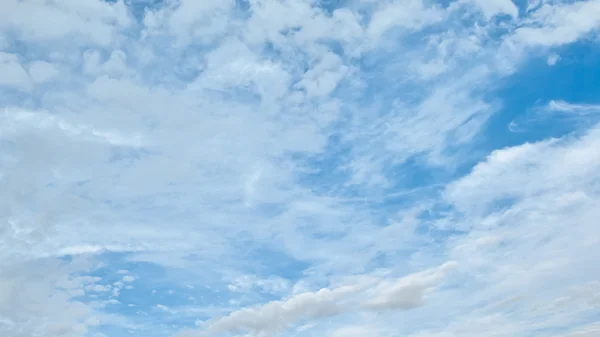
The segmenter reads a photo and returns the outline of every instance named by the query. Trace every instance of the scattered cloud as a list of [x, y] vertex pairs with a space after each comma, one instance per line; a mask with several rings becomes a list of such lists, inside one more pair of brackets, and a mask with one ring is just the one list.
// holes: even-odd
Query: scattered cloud
[[578, 115], [585, 115], [592, 114], [600, 112], [600, 105], [590, 104], [576, 104], [567, 102], [560, 100], [551, 100], [548, 104], [547, 111], [567, 114]]
[[560, 56], [557, 54], [550, 54], [547, 59], [547, 63], [549, 66], [553, 66], [557, 64], [560, 60]]

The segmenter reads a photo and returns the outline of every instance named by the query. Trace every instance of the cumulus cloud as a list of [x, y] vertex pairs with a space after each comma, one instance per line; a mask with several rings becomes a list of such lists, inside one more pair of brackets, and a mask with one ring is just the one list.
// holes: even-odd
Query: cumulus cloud
[[85, 334], [97, 313], [91, 306], [75, 299], [82, 294], [84, 288], [100, 286], [86, 283], [95, 282], [95, 278], [76, 277], [77, 274], [88, 272], [93, 268], [83, 260], [78, 263], [67, 264], [53, 259], [43, 261], [25, 262], [15, 260], [11, 262], [5, 261], [0, 265], [0, 331], [3, 335], [19, 337], [27, 337], [39, 335], [51, 335], [80, 336]]
[[60, 72], [55, 65], [44, 61], [35, 61], [29, 64], [29, 72], [32, 79], [36, 82], [40, 83], [47, 82], [51, 81], [55, 79], [59, 76]]
[[14, 88], [26, 91], [30, 89], [30, 78], [26, 71], [20, 63], [18, 59], [17, 55], [12, 54], [3, 52], [0, 52], [0, 70], [3, 75], [0, 79], [0, 85]]
[[435, 270], [423, 272], [418, 274], [408, 276], [397, 281], [383, 284], [379, 286], [374, 298], [365, 303], [365, 307], [371, 310], [382, 310], [401, 309], [405, 310], [414, 308], [422, 305], [426, 292], [430, 291], [445, 277], [448, 272], [456, 267], [456, 263], [447, 263]]
[[437, 268], [406, 276], [395, 280], [383, 279], [370, 277], [366, 278], [362, 277], [348, 284], [333, 288], [323, 288], [315, 292], [303, 292], [280, 301], [272, 301], [260, 306], [252, 308], [247, 308], [235, 311], [224, 317], [208, 321], [204, 324], [204, 329], [196, 332], [190, 331], [181, 334], [181, 336], [194, 336], [215, 335], [221, 333], [242, 333], [246, 331], [257, 334], [272, 333], [284, 330], [294, 323], [316, 321], [353, 312], [362, 308], [371, 311], [378, 311], [394, 309], [408, 310], [422, 305], [426, 293], [442, 282], [447, 273], [454, 268], [455, 263], [447, 263]]

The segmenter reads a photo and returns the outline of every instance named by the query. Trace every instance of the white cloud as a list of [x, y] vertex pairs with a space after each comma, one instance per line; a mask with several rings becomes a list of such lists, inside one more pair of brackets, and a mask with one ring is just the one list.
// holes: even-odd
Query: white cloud
[[548, 1], [546, 0], [528, 0], [527, 3], [526, 12], [530, 12], [540, 8], [540, 6], [546, 2]]
[[509, 125], [509, 129], [514, 132], [522, 132], [527, 130], [528, 128], [537, 127], [536, 123], [545, 122], [552, 120], [560, 120], [563, 125], [573, 125], [576, 127], [582, 127], [593, 124], [599, 120], [600, 114], [600, 105], [594, 104], [571, 103], [561, 100], [550, 100], [549, 102], [533, 107], [530, 112], [530, 116], [516, 120], [511, 121]]
[[26, 263], [21, 263], [15, 259], [11, 263], [3, 262], [0, 266], [0, 333], [5, 336], [26, 337], [41, 335], [81, 336], [88, 330], [89, 319], [95, 315], [94, 310], [89, 306], [73, 298], [80, 295], [86, 280], [82, 278], [73, 278], [74, 274], [88, 271], [90, 267], [83, 263], [75, 263], [67, 265], [63, 262], [52, 260]]
[[111, 287], [108, 285], [103, 285], [96, 284], [92, 285], [89, 285], [85, 287], [85, 290], [92, 292], [107, 292], [111, 290]]
[[[477, 124], [471, 127], [470, 123], [482, 123], [493, 110], [491, 105], [476, 97], [471, 97], [471, 93], [466, 88], [477, 83], [476, 78], [485, 78], [488, 71], [487, 67], [470, 71], [460, 80], [453, 83], [441, 86], [435, 90], [415, 107], [398, 106], [398, 115], [390, 119], [388, 132], [393, 136], [387, 146], [391, 149], [407, 156], [417, 153], [432, 153], [437, 156], [437, 151], [443, 151], [445, 146], [468, 142], [478, 130]], [[408, 133], [404, 130], [413, 130]], [[411, 107], [415, 112], [410, 111]]]
[[175, 312], [168, 307], [160, 304], [157, 304], [156, 307], [156, 309], [167, 313], [174, 314]]
[[469, 2], [473, 3], [481, 10], [485, 17], [489, 20], [494, 16], [502, 14], [509, 15], [513, 18], [518, 18], [518, 8], [512, 0], [466, 0], [465, 2]]
[[344, 327], [338, 328], [331, 332], [330, 337], [358, 337], [369, 336], [378, 337], [385, 335], [379, 332], [381, 328], [376, 326], [364, 325], [365, 326], [357, 325], [350, 325]]
[[575, 104], [560, 100], [551, 100], [548, 105], [546, 110], [550, 112], [555, 112], [567, 114], [572, 115], [587, 115], [596, 113], [600, 113], [600, 105], [588, 104]]
[[[126, 8], [121, 0], [113, 3], [96, 1], [83, 4], [73, 0], [63, 0], [51, 3], [44, 3], [37, 1], [27, 1], [9, 0], [4, 3], [4, 9], [0, 15], [0, 28], [15, 31], [24, 39], [42, 42], [49, 40], [59, 40], [66, 37], [79, 36], [91, 42], [102, 45], [107, 45], [112, 42], [118, 29], [125, 27], [130, 23]], [[37, 13], [38, 15], [32, 17], [29, 13]]]
[[[553, 48], [591, 37], [598, 27], [598, 1], [527, 2], [528, 9], [520, 14], [513, 1], [456, 1], [446, 7], [416, 0], [338, 2], [326, 8], [316, 1], [168, 1], [141, 11], [146, 2], [8, 0], [0, 15], [0, 222], [0, 262], [0, 287], [0, 334], [17, 337], [44, 335], [85, 336], [92, 325], [119, 325], [141, 336], [150, 331], [169, 337], [200, 317], [209, 317], [192, 335], [237, 333], [266, 334], [291, 328], [296, 335], [449, 337], [464, 336], [526, 337], [537, 331], [563, 331], [569, 337], [596, 333], [582, 318], [593, 315], [598, 298], [598, 217], [600, 132], [597, 127], [558, 139], [547, 139], [496, 150], [461, 178], [461, 172], [482, 154], [491, 115], [502, 107], [493, 96], [509, 74], [517, 75], [536, 47], [555, 65]], [[553, 116], [577, 116], [588, 129], [599, 106], [556, 100], [537, 110]], [[168, 294], [169, 303], [135, 303], [139, 313], [126, 318], [101, 312], [121, 309], [117, 296], [135, 280], [136, 289], [155, 301]], [[120, 279], [104, 285], [76, 261], [103, 261]], [[139, 279], [125, 270], [131, 263], [146, 268]], [[164, 278], [147, 277], [156, 267]], [[127, 291], [127, 303], [138, 295], [136, 291]], [[156, 315], [161, 311], [178, 315]]]
[[553, 66], [557, 64], [560, 60], [560, 56], [557, 54], [550, 54], [547, 59], [547, 63], [549, 66]]
[[18, 89], [27, 91], [31, 88], [30, 79], [28, 74], [19, 61], [18, 57], [16, 55], [3, 52], [0, 52], [0, 72], [3, 76], [0, 76], [0, 85], [5, 86], [12, 87]]
[[383, 34], [390, 29], [397, 28], [402, 28], [410, 30], [416, 30], [441, 21], [444, 17], [444, 11], [436, 7], [427, 5], [422, 0], [408, 0], [404, 1], [393, 1], [382, 5], [374, 12], [367, 29], [367, 33], [371, 39], [377, 39]]
[[424, 297], [427, 292], [432, 290], [434, 286], [440, 283], [449, 271], [456, 267], [456, 263], [448, 263], [443, 265], [438, 269], [408, 276], [395, 282], [385, 283], [379, 286], [373, 299], [366, 302], [365, 307], [374, 310], [382, 310], [401, 309], [405, 310], [417, 307], [423, 304]]
[[[494, 151], [484, 162], [477, 165], [470, 174], [450, 185], [446, 192], [447, 199], [460, 210], [460, 216], [441, 224], [471, 232], [468, 236], [456, 240], [451, 254], [464, 270], [479, 279], [475, 296], [470, 297], [474, 308], [473, 316], [482, 321], [487, 320], [501, 322], [510, 318], [504, 313], [512, 310], [512, 316], [523, 323], [517, 330], [506, 328], [497, 332], [498, 336], [523, 335], [536, 329], [555, 329], [578, 324], [576, 316], [593, 314], [595, 306], [583, 304], [595, 298], [598, 268], [590, 267], [600, 254], [595, 248], [599, 243], [595, 221], [598, 216], [598, 198], [600, 191], [597, 181], [600, 158], [595, 151], [600, 141], [600, 130], [596, 127], [580, 137], [551, 140]], [[463, 331], [466, 335], [479, 333], [469, 320], [461, 319], [445, 329], [449, 331]]]
[[447, 263], [435, 269], [413, 274], [394, 280], [374, 278], [359, 278], [348, 284], [333, 288], [324, 288], [314, 292], [303, 292], [280, 301], [272, 301], [255, 308], [247, 308], [235, 311], [224, 317], [208, 321], [204, 325], [204, 329], [196, 332], [191, 331], [185, 332], [180, 336], [196, 336], [213, 335], [221, 333], [241, 333], [246, 331], [257, 334], [272, 333], [286, 329], [291, 325], [303, 321], [317, 321], [362, 309], [377, 311], [395, 309], [408, 310], [422, 305], [423, 298], [426, 292], [441, 283], [447, 272], [453, 268], [454, 263]]
[[82, 58], [83, 58], [82, 63], [84, 73], [90, 74], [94, 74], [98, 73], [100, 69], [101, 57], [100, 53], [96, 50], [88, 50], [83, 53]]
[[566, 337], [592, 337], [597, 336], [600, 332], [600, 324], [595, 323], [597, 324], [591, 324], [575, 331], [568, 333], [562, 336]]
[[[230, 0], [214, 2], [206, 1], [197, 2], [199, 1], [184, 0], [179, 3], [177, 7], [170, 12], [167, 20], [169, 32], [175, 36], [179, 43], [184, 45], [193, 41], [196, 43], [210, 43], [215, 38], [220, 36], [226, 32], [229, 25], [230, 11], [232, 11], [234, 5], [234, 1]], [[149, 19], [151, 23], [153, 19]]]
[[123, 51], [119, 50], [113, 50], [110, 55], [106, 61], [102, 66], [102, 71], [107, 74], [117, 76], [125, 74], [129, 72], [129, 70], [126, 64], [127, 59], [127, 55]]
[[237, 292], [245, 293], [253, 291], [257, 289], [269, 293], [275, 294], [279, 294], [284, 292], [289, 291], [291, 285], [289, 281], [283, 278], [275, 276], [263, 279], [250, 275], [245, 275], [243, 276], [237, 277], [227, 287], [230, 291]]
[[[546, 47], [558, 46], [576, 41], [587, 34], [597, 29], [600, 24], [600, 1], [594, 0], [588, 1], [579, 1], [572, 3], [556, 5], [552, 5], [546, 4], [532, 14], [532, 18], [528, 20], [531, 26], [525, 26], [518, 28], [515, 32], [514, 37], [515, 41], [533, 46], [548, 46]], [[544, 23], [540, 28], [539, 23]]]
[[56, 66], [50, 63], [43, 61], [35, 61], [29, 64], [29, 73], [34, 82], [41, 83], [48, 82], [53, 80], [57, 78], [60, 73]]
[[[482, 206], [487, 210], [498, 202], [507, 199], [511, 202], [540, 195], [557, 197], [562, 194], [568, 201], [568, 196], [571, 192], [575, 198], [582, 187], [582, 192], [592, 187], [596, 178], [595, 171], [600, 165], [600, 158], [593, 149], [600, 144], [600, 132], [597, 128], [592, 130], [584, 137], [575, 141], [567, 139], [561, 140], [550, 140], [496, 151], [491, 154], [486, 162], [478, 164], [470, 175], [450, 185], [447, 192], [448, 197], [459, 209], [469, 212], [478, 212]], [[569, 167], [563, 166], [565, 162], [572, 163]], [[531, 179], [536, 176], [544, 179]]]
[[333, 53], [329, 52], [324, 54], [317, 64], [304, 74], [303, 79], [299, 82], [299, 86], [305, 89], [308, 97], [321, 96], [329, 96], [341, 80], [345, 74], [349, 70], [347, 66], [341, 64], [340, 58]]

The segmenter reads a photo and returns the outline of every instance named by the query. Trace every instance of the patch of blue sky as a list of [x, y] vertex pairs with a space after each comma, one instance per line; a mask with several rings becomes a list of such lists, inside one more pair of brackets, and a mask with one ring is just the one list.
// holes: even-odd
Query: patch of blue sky
[[349, 0], [317, 0], [314, 2], [316, 7], [320, 8], [325, 11], [329, 14], [331, 15], [336, 9], [343, 8], [349, 3]]
[[600, 89], [600, 49], [594, 42], [583, 41], [560, 48], [554, 51], [560, 58], [555, 65], [549, 65], [547, 61], [548, 55], [542, 55], [528, 60], [526, 64], [522, 66], [522, 70], [507, 78], [499, 81], [494, 90], [490, 91], [489, 96], [502, 102], [502, 109], [491, 117], [482, 133], [480, 148], [483, 152], [524, 143], [537, 141], [550, 137], [561, 137], [574, 130], [575, 125], [567, 121], [559, 115], [545, 117], [536, 112], [540, 107], [546, 107], [551, 100], [561, 100], [577, 103], [597, 104], [600, 100], [597, 93]]
[[[169, 3], [173, 1], [157, 0], [126, 0], [125, 3], [129, 9], [131, 14], [139, 21], [142, 21], [146, 12], [156, 10], [160, 8], [166, 4], [164, 3]], [[116, 0], [103, 0], [109, 2], [116, 2]]]
[[[228, 307], [229, 296], [226, 288], [214, 288], [216, 280], [204, 280], [196, 274], [179, 269], [167, 268], [153, 263], [134, 261], [127, 259], [130, 254], [116, 253], [104, 253], [99, 258], [104, 263], [104, 267], [94, 271], [88, 275], [102, 279], [97, 284], [112, 286], [107, 292], [93, 293], [94, 297], [86, 295], [88, 302], [106, 302], [105, 313], [123, 315], [127, 317], [137, 317], [147, 324], [155, 325], [162, 324], [184, 326], [194, 326], [194, 322], [198, 319], [209, 318], [211, 308]], [[193, 313], [189, 312], [190, 308], [206, 308], [204, 315], [199, 311]], [[119, 302], [107, 302], [110, 298]]]
[[[238, 241], [233, 243], [237, 250], [243, 254], [238, 267], [240, 268], [239, 272], [243, 274], [248, 274], [255, 275], [262, 278], [266, 278], [276, 275], [292, 282], [298, 281], [302, 277], [304, 272], [310, 265], [310, 261], [301, 261], [275, 247], [269, 245], [259, 244], [251, 242], [242, 242]], [[275, 240], [280, 240], [276, 236]]]

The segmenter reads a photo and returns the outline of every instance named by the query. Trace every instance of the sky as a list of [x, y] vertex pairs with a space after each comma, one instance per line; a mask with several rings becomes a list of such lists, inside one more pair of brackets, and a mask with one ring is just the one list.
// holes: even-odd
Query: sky
[[0, 4], [0, 336], [16, 337], [600, 337], [600, 72], [600, 0], [2, 0]]

